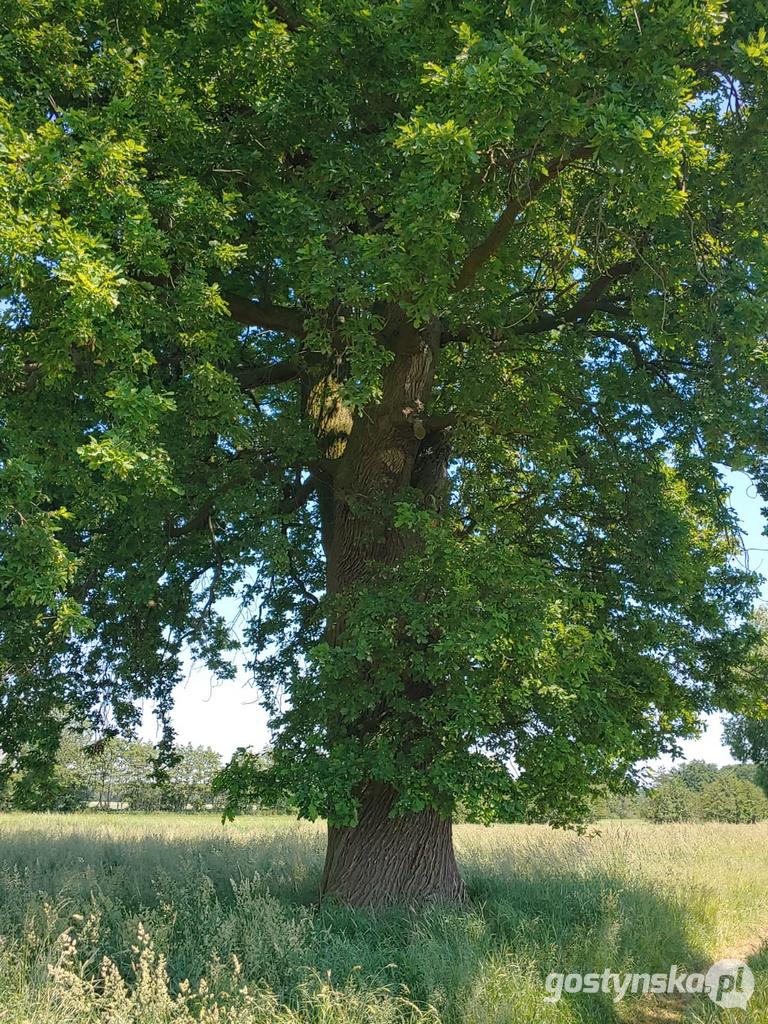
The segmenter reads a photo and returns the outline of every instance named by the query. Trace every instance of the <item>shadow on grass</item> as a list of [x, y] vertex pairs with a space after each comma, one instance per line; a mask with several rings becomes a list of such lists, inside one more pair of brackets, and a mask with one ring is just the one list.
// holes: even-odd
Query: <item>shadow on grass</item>
[[569, 863], [568, 850], [553, 855], [545, 840], [486, 870], [474, 863], [466, 873], [472, 902], [462, 908], [434, 906], [421, 910], [356, 911], [326, 904], [318, 908], [316, 898], [323, 851], [322, 832], [282, 824], [269, 834], [221, 829], [203, 835], [134, 833], [129, 828], [56, 830], [14, 828], [0, 834], [0, 933], [12, 942], [31, 944], [29, 962], [42, 970], [55, 952], [55, 938], [68, 928], [77, 936], [80, 955], [97, 965], [105, 953], [128, 972], [139, 923], [148, 931], [157, 950], [166, 955], [172, 985], [187, 977], [193, 984], [236, 959], [242, 967], [241, 984], [270, 986], [280, 1000], [292, 1005], [300, 988], [328, 978], [336, 986], [406, 995], [420, 1006], [434, 1006], [443, 1024], [484, 1024], [549, 1021], [609, 1024], [620, 1019], [609, 995], [564, 995], [558, 1004], [544, 1003], [544, 980], [550, 972], [651, 972], [698, 966], [703, 952], [692, 945], [691, 915], [698, 911], [684, 893], [678, 902], [618, 871]]

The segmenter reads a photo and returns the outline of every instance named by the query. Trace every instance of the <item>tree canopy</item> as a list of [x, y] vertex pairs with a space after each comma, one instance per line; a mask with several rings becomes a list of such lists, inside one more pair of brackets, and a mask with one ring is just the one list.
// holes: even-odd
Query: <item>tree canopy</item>
[[[555, 0], [551, 2], [264, 0], [32, 0], [4, 5], [0, 49], [0, 425], [0, 741], [8, 766], [33, 749], [51, 749], [64, 722], [94, 713], [116, 729], [135, 722], [137, 698], [152, 698], [165, 716], [187, 651], [222, 677], [232, 676], [231, 650], [242, 643], [274, 720], [274, 758], [259, 786], [294, 793], [303, 814], [327, 816], [333, 828], [359, 823], [362, 794], [380, 794], [387, 813], [449, 816], [457, 800], [483, 820], [529, 812], [561, 824], [580, 815], [597, 787], [623, 784], [638, 761], [672, 749], [706, 711], [748, 699], [731, 672], [751, 641], [755, 578], [739, 564], [739, 533], [721, 466], [745, 469], [768, 496], [766, 374], [768, 4], [751, 0]], [[233, 792], [254, 784], [245, 754], [229, 770]], [[224, 598], [246, 609], [236, 631], [222, 612]]]
[[692, 791], [699, 792], [718, 777], [719, 771], [717, 765], [697, 759], [695, 759], [676, 766], [661, 775], [656, 781], [674, 780], [680, 782]]
[[682, 781], [676, 778], [670, 778], [663, 781], [655, 788], [651, 792], [645, 808], [648, 818], [657, 823], [672, 823], [692, 820], [696, 813], [696, 797], [693, 791]]

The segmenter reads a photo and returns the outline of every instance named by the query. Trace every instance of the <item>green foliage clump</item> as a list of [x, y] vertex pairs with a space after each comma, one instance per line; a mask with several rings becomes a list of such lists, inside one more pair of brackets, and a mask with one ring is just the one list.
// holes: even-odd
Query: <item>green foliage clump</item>
[[656, 788], [651, 791], [646, 807], [646, 813], [650, 820], [659, 823], [670, 823], [690, 821], [696, 817], [696, 803], [691, 790], [680, 780], [671, 779], [663, 782]]
[[706, 762], [702, 760], [696, 759], [682, 763], [663, 774], [662, 779], [678, 781], [693, 792], [699, 792], [707, 785], [716, 779], [720, 771], [717, 765]]
[[700, 760], [694, 760], [678, 766], [658, 776], [644, 804], [645, 815], [652, 821], [660, 823], [689, 821], [739, 823], [754, 823], [768, 818], [768, 799], [755, 781], [758, 776], [757, 765], [727, 765], [720, 768]]
[[590, 809], [590, 816], [593, 821], [604, 819], [617, 819], [621, 820], [634, 819], [641, 819], [646, 816], [646, 806], [648, 799], [647, 791], [641, 787], [625, 793], [604, 793], [599, 795], [592, 801]]

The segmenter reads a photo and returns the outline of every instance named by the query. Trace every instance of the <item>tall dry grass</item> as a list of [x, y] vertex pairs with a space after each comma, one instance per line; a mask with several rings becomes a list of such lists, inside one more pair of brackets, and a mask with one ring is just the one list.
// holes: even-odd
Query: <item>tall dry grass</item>
[[[358, 912], [316, 903], [324, 839], [321, 828], [278, 818], [244, 818], [226, 827], [208, 816], [54, 816], [0, 815], [0, 1021], [9, 1024], [127, 1024], [217, 1022], [232, 1024], [406, 1024], [538, 1024], [627, 1020], [631, 1007], [615, 1007], [607, 995], [564, 998], [556, 1005], [543, 1002], [548, 971], [664, 971], [673, 963], [694, 970], [768, 925], [768, 826], [606, 824], [598, 837], [581, 837], [536, 826], [457, 827], [457, 850], [472, 898], [467, 908], [433, 907], [419, 911]], [[707, 1006], [688, 1007], [689, 1024], [715, 1020]]]

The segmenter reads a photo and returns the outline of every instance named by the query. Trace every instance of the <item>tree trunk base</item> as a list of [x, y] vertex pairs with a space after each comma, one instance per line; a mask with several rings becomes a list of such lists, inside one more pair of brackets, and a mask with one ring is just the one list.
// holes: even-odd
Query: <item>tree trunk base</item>
[[428, 902], [460, 902], [466, 898], [466, 891], [458, 870], [452, 844], [452, 822], [429, 810], [390, 818], [389, 814], [395, 795], [393, 789], [380, 784], [369, 784], [363, 792], [357, 826], [350, 828], [329, 827], [327, 851], [321, 889], [322, 895], [351, 906], [419, 905]]

